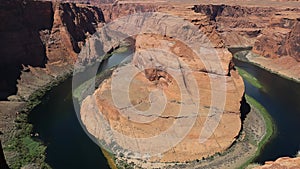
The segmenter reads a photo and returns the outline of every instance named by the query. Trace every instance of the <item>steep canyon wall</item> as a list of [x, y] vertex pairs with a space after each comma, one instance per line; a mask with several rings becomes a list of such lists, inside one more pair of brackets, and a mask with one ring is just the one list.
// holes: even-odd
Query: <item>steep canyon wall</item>
[[[89, 37], [105, 24], [120, 17], [139, 12], [161, 12], [182, 17], [195, 25], [204, 32], [221, 55], [222, 64], [226, 73], [222, 74], [228, 80], [228, 84], [232, 90], [227, 93], [231, 99], [227, 103], [226, 118], [234, 117], [240, 127], [239, 110], [240, 102], [244, 88], [242, 81], [235, 71], [229, 76], [230, 61], [232, 57], [226, 48], [235, 47], [253, 47], [253, 53], [258, 54], [252, 61], [270, 67], [274, 65], [285, 65], [285, 72], [295, 72], [293, 76], [300, 75], [299, 60], [299, 10], [291, 8], [260, 7], [232, 5], [200, 5], [190, 4], [186, 5], [166, 3], [159, 4], [149, 3], [122, 3], [107, 1], [97, 5], [51, 2], [27, 1], [10, 1], [6, 0], [0, 4], [0, 16], [2, 23], [0, 27], [0, 52], [2, 61], [0, 63], [0, 100], [7, 99], [17, 103], [30, 100], [32, 95], [35, 91], [68, 73], [72, 71], [73, 65], [82, 48], [88, 41]], [[206, 155], [226, 149], [233, 142], [240, 129], [234, 131], [223, 147], [207, 152]], [[6, 134], [10, 132], [6, 127], [1, 126], [1, 131]], [[165, 155], [166, 161], [172, 161], [171, 153]], [[161, 37], [150, 37], [156, 41], [166, 41]], [[192, 160], [183, 155], [180, 160]], [[188, 58], [189, 56], [179, 52], [183, 58]], [[81, 60], [93, 60], [88, 57]], [[205, 76], [208, 72], [200, 72]], [[239, 91], [236, 95], [235, 89]], [[15, 123], [11, 122], [11, 126]]]
[[253, 47], [252, 51], [247, 58], [252, 62], [275, 73], [291, 78], [299, 82], [300, 76], [299, 51], [300, 47], [299, 42], [299, 9], [295, 7], [261, 7], [252, 6], [250, 7], [246, 6], [212, 5], [195, 5], [193, 9], [196, 12], [202, 13], [208, 16], [211, 20], [211, 24], [215, 25], [216, 29], [224, 41], [225, 45], [229, 48]]

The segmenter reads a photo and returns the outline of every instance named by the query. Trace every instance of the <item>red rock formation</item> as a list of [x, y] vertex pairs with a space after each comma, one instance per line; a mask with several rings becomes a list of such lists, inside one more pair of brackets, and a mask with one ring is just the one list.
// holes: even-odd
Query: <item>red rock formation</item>
[[284, 12], [279, 12], [274, 15], [271, 19], [268, 26], [263, 30], [261, 35], [257, 39], [254, 45], [253, 52], [268, 58], [277, 58], [285, 56], [290, 56], [294, 57], [298, 61], [300, 61], [300, 20], [298, 12], [286, 11], [282, 11]]
[[104, 17], [106, 22], [110, 22], [120, 17], [129, 15], [134, 13], [141, 12], [153, 12], [157, 11], [157, 8], [158, 6], [154, 4], [140, 4], [138, 3], [128, 4], [124, 3], [126, 4], [103, 4], [98, 5], [102, 10], [104, 14]]
[[[1, 56], [0, 69], [1, 81], [0, 79], [1, 99], [13, 93], [16, 93], [17, 88], [11, 89], [19, 75], [17, 97], [10, 97], [11, 100], [28, 100], [33, 92], [49, 83], [66, 72], [69, 72], [76, 58], [87, 38], [96, 31], [97, 27], [101, 27], [104, 21], [109, 22], [119, 17], [138, 12], [145, 12], [158, 11], [180, 16], [198, 26], [209, 38], [215, 48], [219, 48], [218, 51], [222, 55], [224, 71], [222, 75], [227, 76], [231, 55], [223, 48], [226, 46], [254, 46], [254, 52], [272, 58], [278, 58], [276, 66], [286, 62], [289, 68], [288, 71], [292, 71], [299, 75], [299, 67], [293, 67], [299, 60], [299, 17], [298, 19], [299, 10], [295, 9], [281, 9], [265, 7], [251, 7], [232, 5], [197, 5], [192, 8], [180, 4], [172, 5], [168, 3], [160, 4], [149, 3], [145, 4], [129, 3], [99, 4], [100, 8], [79, 4], [51, 2], [21, 1], [22, 0], [10, 1], [6, 0], [0, 4], [0, 18], [2, 22], [0, 29], [1, 40], [0, 47]], [[242, 90], [239, 91], [237, 95], [235, 90], [229, 92], [231, 100], [227, 100], [228, 110], [226, 115], [227, 121], [223, 122], [224, 123], [230, 120], [232, 112], [237, 112], [239, 106], [238, 100], [242, 94]], [[242, 83], [238, 83], [237, 87], [235, 81], [241, 82], [240, 77], [234, 72], [232, 77], [227, 77], [230, 89], [241, 89], [243, 88]], [[235, 114], [234, 116], [237, 123], [233, 124], [240, 127], [239, 114]], [[232, 138], [219, 150], [223, 150], [230, 145], [233, 140]], [[235, 128], [237, 129], [231, 133], [231, 137], [236, 135], [240, 128]], [[183, 58], [188, 58], [187, 53], [181, 53]], [[157, 79], [158, 72], [153, 70], [155, 78]], [[25, 65], [24, 70], [20, 76], [20, 69], [23, 69], [22, 65]], [[104, 0], [100, 2], [111, 2], [114, 0]], [[204, 72], [209, 71], [201, 68], [198, 69]], [[199, 75], [200, 81], [205, 78]], [[113, 118], [117, 118], [117, 115], [112, 114]], [[279, 58], [282, 54], [288, 56]], [[95, 3], [96, 1], [84, 1]], [[184, 155], [182, 159], [189, 157]], [[198, 63], [193, 66], [199, 67]], [[166, 159], [170, 158], [167, 153]], [[182, 50], [182, 46], [177, 48]], [[220, 135], [225, 134], [229, 133], [220, 133]], [[94, 58], [88, 58], [89, 61]], [[197, 159], [196, 156], [191, 159]], [[14, 67], [13, 71], [10, 67]]]
[[249, 55], [248, 59], [253, 62], [271, 71], [295, 80], [300, 82], [300, 33], [299, 10], [287, 9], [288, 10], [278, 12], [273, 16], [271, 18], [268, 26], [263, 30], [261, 35], [257, 39], [254, 45], [252, 52], [259, 55]]
[[265, 162], [266, 163], [262, 166], [256, 167], [253, 169], [300, 169], [300, 157], [292, 158], [287, 157], [284, 157], [280, 158], [276, 159], [278, 160], [273, 161], [269, 161]]
[[[5, 1], [0, 4], [0, 18], [2, 22], [0, 29], [1, 40], [0, 43], [0, 53], [2, 57], [0, 64], [0, 74], [2, 78], [0, 80], [0, 100], [16, 92], [17, 88], [15, 88], [17, 79], [20, 75], [20, 71], [24, 67], [21, 65], [30, 66], [31, 71], [22, 73], [21, 78], [18, 82], [18, 95], [23, 96], [23, 91], [29, 94], [32, 92], [29, 88], [35, 89], [38, 86], [44, 86], [43, 82], [38, 81], [36, 85], [32, 79], [41, 78], [41, 75], [45, 76], [47, 82], [51, 79], [60, 75], [63, 69], [68, 70], [70, 66], [66, 65], [74, 63], [81, 48], [84, 43], [86, 38], [95, 32], [97, 27], [101, 26], [100, 22], [104, 22], [104, 17], [100, 8], [83, 5], [78, 5], [67, 3], [63, 3], [28, 1], [22, 1]], [[35, 75], [33, 68], [40, 72]], [[24, 87], [29, 85], [27, 82], [36, 87]], [[35, 67], [46, 67], [46, 69], [34, 68]], [[23, 75], [27, 73], [31, 75]]]
[[233, 47], [238, 47], [253, 46], [255, 38], [257, 37], [262, 29], [267, 26], [267, 21], [269, 20], [269, 16], [273, 14], [276, 10], [274, 8], [266, 7], [248, 7], [236, 5], [235, 6], [229, 5], [195, 5], [193, 9], [196, 12], [202, 13], [206, 15], [210, 18], [212, 24], [216, 25], [216, 29], [222, 37], [224, 41], [226, 46]]
[[[0, 17], [1, 21], [0, 30], [1, 39], [0, 44], [0, 52], [1, 56], [0, 69], [0, 88], [1, 100], [8, 96], [9, 102], [1, 101], [1, 120], [0, 127], [2, 139], [4, 146], [9, 138], [15, 137], [15, 114], [24, 108], [27, 102], [34, 98], [33, 93], [40, 95], [44, 93], [39, 90], [45, 90], [46, 87], [57, 81], [67, 73], [70, 73], [79, 52], [87, 37], [94, 33], [104, 20], [101, 9], [84, 5], [79, 5], [67, 3], [44, 2], [32, 1], [23, 1], [21, 0], [11, 1], [6, 0], [0, 3]], [[9, 152], [7, 158], [10, 163], [14, 156], [14, 152]], [[17, 88], [14, 87], [17, 81]], [[1, 161], [4, 158], [0, 157]], [[5, 163], [1, 162], [1, 165]]]
[[197, 5], [192, 9], [197, 12], [202, 13], [209, 17], [211, 21], [224, 41], [226, 47], [253, 47], [252, 52], [259, 55], [249, 55], [248, 59], [252, 62], [281, 75], [300, 81], [300, 66], [299, 62], [300, 58], [299, 51], [300, 47], [299, 45], [300, 33], [299, 14], [300, 10], [296, 8], [279, 8], [270, 2], [270, 7], [259, 7], [255, 6], [251, 7], [247, 6], [227, 5]]
[[[172, 24], [182, 20], [176, 20], [166, 14], [163, 14], [155, 17], [143, 18], [143, 29], [156, 30], [154, 34], [148, 33], [136, 35], [135, 54], [130, 64], [136, 69], [141, 71], [131, 80], [129, 76], [133, 75], [125, 71], [127, 76], [122, 73], [123, 67], [116, 69], [110, 77], [101, 83], [92, 96], [86, 97], [83, 101], [80, 113], [82, 122], [90, 133], [107, 146], [119, 147], [114, 153], [118, 158], [120, 154], [134, 154], [129, 156], [139, 160], [144, 159], [138, 155], [140, 150], [144, 156], [144, 150], [149, 150], [148, 154], [156, 154], [146, 161], [169, 162], [181, 162], [190, 161], [209, 156], [227, 149], [235, 140], [241, 129], [240, 104], [244, 91], [243, 81], [236, 71], [232, 71], [232, 76], [228, 76], [229, 66], [232, 56], [220, 43], [220, 39], [214, 40], [216, 32], [208, 32], [208, 39], [198, 32], [197, 27], [188, 31], [180, 24]], [[188, 120], [195, 120], [195, 123], [182, 139], [182, 140], [169, 149], [165, 149], [169, 140], [176, 140], [182, 137], [173, 133], [171, 138], [156, 140], [153, 152], [149, 152], [152, 145], [144, 142], [140, 143], [138, 138], [146, 138], [159, 135], [176, 123], [181, 125], [175, 130], [181, 133], [192, 123]], [[221, 120], [213, 134], [203, 143], [199, 143], [200, 132], [203, 128], [203, 134], [209, 130], [205, 126], [205, 122], [216, 115], [209, 115], [209, 107], [223, 114]], [[126, 25], [127, 22], [132, 23], [120, 29], [129, 32], [139, 24], [140, 20], [136, 17], [130, 17], [118, 25]], [[159, 105], [153, 106], [152, 103], [164, 105], [164, 100], [158, 96], [147, 96], [153, 91], [157, 90], [165, 93], [167, 101], [165, 109], [160, 109]], [[175, 14], [188, 11], [186, 7], [180, 7], [167, 11], [168, 7], [162, 5], [159, 10], [171, 14]], [[112, 129], [122, 134], [112, 134], [108, 137], [103, 133], [110, 130], [101, 125], [106, 124], [100, 120], [101, 114], [107, 121]], [[191, 44], [197, 44], [206, 48], [198, 57], [188, 45], [189, 40]], [[226, 97], [223, 109], [212, 103], [211, 99], [216, 98], [221, 99], [223, 93]], [[195, 108], [193, 103], [186, 101], [190, 99], [198, 103], [197, 92], [201, 93], [199, 107]], [[148, 123], [137, 122], [133, 119], [147, 120], [154, 118], [156, 119]], [[168, 32], [159, 24], [150, 24], [159, 21], [163, 24], [168, 25]], [[132, 138], [130, 142], [121, 138], [123, 134]], [[116, 87], [111, 87], [113, 78], [118, 81]], [[206, 46], [209, 39], [215, 49]], [[128, 91], [126, 83], [123, 79], [129, 79], [130, 83]], [[155, 53], [151, 53], [151, 49], [158, 49], [162, 51]], [[122, 103], [121, 107], [115, 104], [115, 99]], [[136, 113], [132, 111], [132, 107], [142, 112]], [[187, 16], [204, 16], [193, 13]], [[210, 60], [209, 66], [205, 66], [204, 62]], [[190, 34], [195, 35], [190, 39], [186, 39]], [[215, 53], [207, 53], [206, 51], [215, 50]], [[117, 97], [113, 98], [113, 93], [118, 93]], [[218, 89], [214, 88], [211, 83], [215, 84]], [[159, 155], [154, 152], [162, 150]], [[192, 34], [192, 30], [200, 34]], [[130, 98], [128, 105], [126, 98]], [[127, 91], [130, 97], [125, 96]], [[209, 124], [210, 130], [214, 127]], [[167, 20], [161, 21], [162, 17]], [[226, 90], [221, 88], [227, 86]], [[163, 51], [168, 51], [166, 55]], [[202, 61], [199, 57], [204, 57]], [[210, 74], [214, 78], [209, 78]], [[218, 100], [218, 104], [223, 101]], [[200, 110], [195, 112], [190, 110]], [[184, 38], [186, 43], [182, 42]], [[184, 92], [194, 93], [189, 94]]]
[[47, 57], [45, 53], [45, 47], [42, 41], [41, 42], [39, 31], [46, 29], [51, 29], [53, 17], [52, 4], [49, 2], [33, 2], [11, 1], [3, 1], [0, 5], [0, 18], [1, 22], [0, 29], [0, 34], [1, 38], [0, 43], [0, 53], [1, 57], [0, 68], [0, 73], [1, 77], [0, 82], [0, 99], [3, 99], [16, 91], [15, 84], [16, 84], [16, 80], [20, 74], [20, 69], [22, 68], [21, 64], [44, 67], [47, 60]]

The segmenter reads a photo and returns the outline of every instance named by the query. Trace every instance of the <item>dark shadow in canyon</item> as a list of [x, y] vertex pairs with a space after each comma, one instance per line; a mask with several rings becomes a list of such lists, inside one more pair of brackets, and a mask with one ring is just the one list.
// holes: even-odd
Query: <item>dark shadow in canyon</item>
[[241, 106], [240, 107], [241, 116], [241, 120], [243, 123], [246, 117], [249, 113], [251, 111], [251, 107], [247, 102], [245, 98], [245, 93], [244, 96], [243, 96], [241, 101], [240, 102]]
[[0, 141], [0, 168], [3, 169], [9, 169], [8, 165], [7, 165], [3, 151], [2, 144], [1, 143], [1, 139]]
[[1, 22], [0, 29], [0, 53], [1, 57], [0, 68], [0, 100], [6, 100], [7, 96], [17, 93], [17, 80], [20, 76], [20, 72], [23, 68], [22, 64], [26, 66], [30, 65], [34, 67], [44, 67], [47, 61], [46, 50], [42, 37], [47, 35], [47, 31], [42, 30], [49, 30], [52, 28], [53, 18], [52, 2], [30, 2], [20, 1], [16, 1], [3, 1], [0, 5], [0, 18]]

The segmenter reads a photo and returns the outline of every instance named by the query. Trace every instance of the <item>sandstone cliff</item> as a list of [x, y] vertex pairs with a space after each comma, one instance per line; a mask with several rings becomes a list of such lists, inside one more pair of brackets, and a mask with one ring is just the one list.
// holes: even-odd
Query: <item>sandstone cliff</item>
[[225, 42], [226, 47], [242, 47], [253, 46], [256, 37], [258, 36], [262, 29], [266, 27], [270, 15], [274, 14], [276, 10], [270, 7], [250, 7], [235, 5], [236, 6], [230, 5], [195, 5], [193, 9], [195, 12], [202, 13], [206, 15], [210, 18], [212, 24], [216, 25], [216, 29], [220, 34]]
[[[102, 26], [104, 19], [102, 12], [100, 8], [77, 4], [69, 3], [26, 1], [19, 0], [13, 1], [4, 0], [0, 5], [0, 18], [2, 22], [0, 29], [1, 40], [0, 49], [1, 58], [0, 65], [0, 99], [3, 100], [8, 97], [8, 101], [0, 101], [0, 113], [1, 117], [0, 128], [1, 133], [0, 138], [5, 148], [12, 138], [19, 137], [17, 133], [21, 133], [16, 127], [16, 122], [17, 116], [21, 116], [21, 114], [35, 104], [30, 102], [40, 96], [55, 83], [56, 83], [68, 74], [72, 72], [73, 65], [82, 46], [87, 38], [96, 31], [97, 28]], [[17, 150], [16, 152], [4, 152], [9, 165], [13, 163], [12, 159], [17, 158], [18, 154], [23, 152]], [[21, 155], [26, 156], [26, 154]]]
[[[86, 38], [95, 32], [100, 23], [104, 22], [104, 17], [100, 8], [80, 5], [76, 5], [71, 3], [61, 3], [26, 1], [4, 1], [1, 5], [0, 17], [3, 22], [1, 25], [1, 53], [2, 57], [0, 74], [5, 78], [1, 78], [1, 100], [10, 95], [15, 93], [23, 99], [27, 100], [34, 90], [46, 84], [50, 81], [58, 76], [62, 75], [63, 69], [68, 70], [75, 61]], [[21, 76], [16, 89], [16, 80]], [[19, 72], [24, 69], [23, 73]]]
[[[167, 48], [180, 58], [192, 65], [193, 72], [198, 78], [196, 82], [200, 85], [200, 91], [204, 91], [203, 100], [210, 100], [208, 84], [201, 81], [208, 81], [207, 76], [211, 74], [217, 76], [216, 79], [225, 78], [228, 86], [226, 108], [220, 125], [215, 134], [209, 141], [208, 149], [195, 149], [189, 145], [201, 146], [194, 142], [200, 133], [193, 131], [199, 129], [207, 115], [208, 103], [201, 105], [205, 116], [198, 119], [197, 127], [190, 133], [187, 139], [172, 150], [182, 155], [174, 157], [172, 152], [166, 152], [160, 160], [164, 161], [181, 160], [192, 160], [222, 151], [229, 147], [239, 132], [241, 125], [239, 111], [240, 101], [243, 91], [242, 79], [233, 70], [229, 76], [231, 55], [224, 47], [239, 47], [254, 46], [253, 52], [270, 58], [257, 57], [267, 63], [266, 67], [273, 67], [288, 62], [285, 66], [286, 73], [293, 71], [295, 75], [299, 75], [299, 18], [297, 18], [298, 10], [273, 7], [264, 7], [229, 5], [195, 5], [194, 1], [187, 5], [178, 4], [170, 5], [170, 3], [155, 4], [151, 2], [143, 3], [120, 1], [113, 4], [102, 4], [97, 7], [86, 5], [70, 3], [26, 1], [10, 1], [6, 0], [0, 4], [0, 18], [3, 23], [0, 27], [1, 41], [0, 48], [2, 59], [0, 66], [1, 81], [0, 85], [1, 100], [12, 94], [17, 94], [8, 98], [18, 104], [30, 100], [33, 93], [37, 90], [59, 78], [65, 73], [70, 71], [83, 45], [91, 42], [93, 47], [92, 40], [85, 40], [106, 22], [109, 22], [126, 15], [138, 12], [149, 12], [156, 11], [182, 17], [197, 26], [209, 39], [220, 56], [223, 70], [217, 73], [213, 66], [207, 69], [188, 52], [184, 50], [184, 46], [168, 37], [150, 37], [146, 34], [139, 37], [137, 49], [141, 50], [160, 42], [162, 48], [171, 41], [172, 45]], [[147, 93], [149, 89], [157, 88], [166, 91], [171, 98], [170, 105], [183, 104], [179, 102], [174, 102], [176, 85], [170, 84], [164, 71], [153, 69], [149, 73], [139, 74], [135, 82], [136, 87], [142, 84], [143, 94]], [[113, 113], [106, 116], [118, 130], [125, 128], [127, 123], [126, 119], [120, 117], [117, 109], [109, 103], [109, 94], [97, 98], [97, 106]], [[173, 112], [166, 111], [165, 116], [160, 119], [159, 124], [166, 122], [166, 127], [172, 119]], [[109, 91], [109, 79], [92, 97]], [[79, 58], [82, 63], [93, 61], [95, 55], [88, 55]], [[137, 96], [132, 98], [133, 103], [147, 102]], [[102, 106], [100, 100], [108, 100], [108, 108]], [[143, 62], [133, 62], [132, 64], [143, 66]], [[149, 135], [154, 133], [143, 133], [139, 136]], [[134, 129], [143, 129], [144, 126], [138, 126]], [[164, 128], [157, 128], [157, 131], [164, 130]], [[151, 77], [159, 83], [154, 83]], [[11, 132], [7, 129], [4, 134]], [[12, 119], [9, 126], [13, 126]], [[145, 109], [144, 104], [140, 109]], [[109, 47], [103, 51], [109, 51]], [[84, 102], [89, 103], [91, 99]], [[173, 59], [172, 62], [178, 64]], [[16, 84], [18, 78], [17, 86], [13, 88]], [[15, 115], [15, 110], [11, 112]], [[163, 78], [159, 77], [164, 74]]]
[[193, 9], [196, 12], [202, 13], [209, 17], [212, 25], [216, 25], [214, 26], [224, 41], [225, 45], [229, 48], [236, 48], [253, 47], [252, 51], [255, 55], [249, 55], [249, 60], [273, 72], [299, 81], [300, 77], [299, 50], [300, 49], [299, 42], [299, 9], [295, 8], [283, 7], [280, 8], [269, 3], [271, 7], [266, 7], [230, 5], [195, 5]]
[[[119, 158], [123, 156], [138, 160], [147, 160], [147, 162], [182, 162], [195, 160], [222, 152], [229, 148], [236, 139], [241, 129], [240, 104], [244, 91], [243, 81], [236, 71], [232, 71], [229, 77], [230, 66], [232, 55], [225, 47], [220, 37], [207, 22], [210, 22], [205, 15], [196, 13], [187, 7], [162, 5], [156, 9], [164, 14], [157, 15], [146, 15], [141, 18], [134, 16], [128, 17], [112, 27], [135, 35], [135, 53], [132, 60], [128, 65], [120, 67], [113, 72], [112, 76], [103, 81], [95, 92], [83, 100], [80, 112], [81, 118], [87, 130], [106, 146]], [[139, 138], [146, 138], [158, 135], [171, 128], [173, 123], [181, 126], [169, 138], [157, 140], [153, 142], [139, 142]], [[196, 44], [195, 49], [203, 48], [200, 53], [202, 61], [188, 44]], [[123, 72], [130, 64], [135, 71], [140, 71], [132, 78], [130, 70]], [[181, 25], [179, 21], [183, 22], [187, 20], [196, 25], [194, 30], [191, 24]], [[166, 94], [166, 105], [160, 97], [159, 91]], [[207, 134], [207, 140], [203, 143], [199, 142], [203, 133]], [[166, 148], [169, 144], [179, 139], [183, 139], [172, 147]], [[218, 118], [221, 122], [217, 125], [206, 124], [208, 120], [215, 124]], [[175, 16], [169, 17], [168, 14], [184, 17], [176, 21]], [[122, 135], [134, 138], [129, 141], [123, 138]], [[116, 133], [104, 135], [111, 130], [121, 134]], [[221, 102], [223, 93], [226, 98], [225, 102]], [[113, 35], [105, 31], [107, 35], [112, 36], [108, 39], [113, 39]], [[192, 125], [191, 130], [184, 133], [190, 125]], [[214, 99], [218, 100], [217, 105], [213, 105]], [[116, 98], [121, 105], [116, 105]], [[181, 138], [181, 133], [188, 134]], [[136, 122], [143, 119], [144, 123]], [[135, 112], [131, 109], [136, 109], [139, 113]], [[199, 98], [195, 95], [200, 92]], [[209, 135], [210, 129], [214, 132]], [[126, 98], [131, 98], [128, 103]], [[197, 34], [193, 31], [201, 31]], [[129, 91], [129, 97], [125, 93]], [[165, 109], [159, 108], [165, 105]], [[157, 48], [158, 52], [152, 51]], [[148, 30], [153, 33], [146, 33]], [[212, 30], [206, 32], [202, 30]], [[153, 91], [158, 91], [154, 95]], [[136, 35], [137, 32], [143, 32]], [[113, 83], [114, 79], [118, 81]], [[183, 111], [180, 111], [183, 106]]]
[[45, 63], [47, 62], [47, 57], [45, 51], [45, 47], [41, 41], [39, 31], [45, 29], [50, 29], [52, 25], [53, 16], [52, 5], [50, 2], [41, 3], [29, 2], [25, 4], [20, 1], [3, 1], [0, 5], [0, 18], [2, 23], [0, 27], [0, 32], [1, 36], [0, 45], [1, 58], [0, 67], [1, 80], [0, 85], [1, 90], [0, 93], [0, 99], [3, 99], [12, 94], [16, 92], [16, 80], [20, 74], [21, 64], [41, 67], [45, 67]]
[[287, 157], [284, 157], [280, 158], [276, 159], [278, 160], [273, 161], [269, 161], [265, 162], [265, 164], [261, 166], [257, 167], [254, 168], [257, 169], [299, 169], [300, 167], [300, 157], [292, 158]]
[[[262, 31], [261, 35], [259, 35], [254, 44], [252, 52], [258, 55], [251, 55], [248, 57], [251, 61], [260, 65], [261, 66], [271, 70], [271, 71], [287, 77], [295, 79], [296, 81], [300, 81], [300, 20], [299, 15], [300, 11], [296, 9], [292, 10], [281, 11], [272, 16], [267, 27]], [[255, 56], [259, 55], [259, 57]]]

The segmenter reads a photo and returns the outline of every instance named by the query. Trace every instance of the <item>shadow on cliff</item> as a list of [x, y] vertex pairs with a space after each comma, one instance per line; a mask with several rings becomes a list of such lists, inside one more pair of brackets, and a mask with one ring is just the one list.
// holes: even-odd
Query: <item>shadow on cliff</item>
[[1, 140], [0, 141], [0, 168], [3, 169], [9, 169], [8, 165], [7, 165], [3, 151]]
[[44, 67], [47, 61], [45, 45], [41, 37], [42, 34], [47, 35], [43, 30], [51, 29], [53, 21], [53, 16], [52, 3], [50, 2], [39, 3], [35, 2], [15, 1], [6, 1], [0, 3], [0, 18], [1, 22], [0, 29], [0, 53], [1, 57], [0, 66], [0, 100], [5, 100], [8, 96], [16, 93], [17, 91], [16, 83], [23, 65], [28, 66], [26, 65]]
[[251, 111], [251, 107], [247, 102], [245, 98], [245, 94], [244, 94], [241, 101], [240, 100], [241, 107], [240, 105], [241, 119], [243, 123], [246, 117], [249, 113]]

